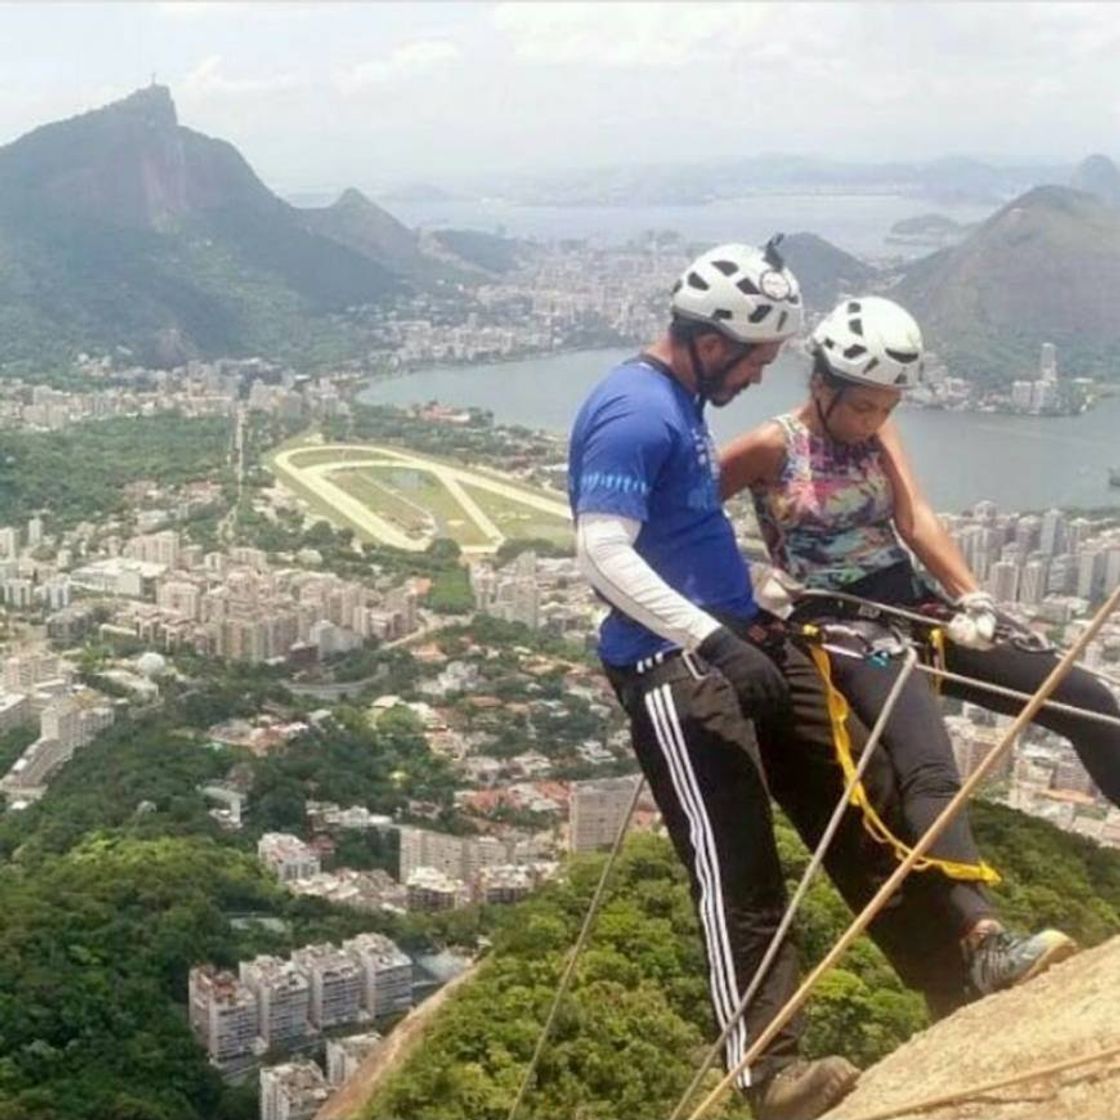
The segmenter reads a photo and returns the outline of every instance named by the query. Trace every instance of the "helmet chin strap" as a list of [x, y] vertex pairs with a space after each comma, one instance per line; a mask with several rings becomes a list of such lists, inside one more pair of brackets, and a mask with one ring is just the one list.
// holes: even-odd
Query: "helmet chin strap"
[[730, 359], [714, 371], [708, 371], [700, 358], [694, 337], [690, 335], [687, 340], [687, 347], [696, 383], [701, 411], [711, 398], [711, 395], [722, 387], [727, 376], [735, 366], [739, 364], [749, 354], [751, 347]]
[[836, 389], [827, 409], [822, 409], [819, 396], [814, 396], [814, 405], [818, 419], [826, 435], [835, 441], [836, 437], [829, 426], [828, 420], [839, 403], [845, 390], [845, 385]]

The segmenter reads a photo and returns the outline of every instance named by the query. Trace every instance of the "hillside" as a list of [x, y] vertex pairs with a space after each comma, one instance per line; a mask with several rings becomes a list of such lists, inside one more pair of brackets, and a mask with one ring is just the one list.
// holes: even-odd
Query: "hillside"
[[786, 237], [782, 242], [781, 250], [790, 267], [799, 280], [806, 306], [811, 313], [825, 312], [844, 296], [860, 293], [870, 286], [877, 274], [876, 269], [813, 233], [801, 232]]
[[379, 302], [404, 289], [401, 240], [385, 239], [380, 257], [315, 230], [316, 223], [269, 191], [234, 146], [180, 126], [168, 89], [154, 84], [108, 106], [39, 128], [0, 149], [0, 363], [57, 358], [73, 348], [129, 347], [147, 362], [168, 363], [193, 355], [233, 355], [265, 351], [277, 356], [343, 341], [343, 330], [326, 317], [351, 305]]
[[[1120, 1115], [1120, 1055], [975, 1096], [966, 1090], [1120, 1046], [1120, 1006], [1116, 999], [1116, 985], [1120, 972], [1120, 939], [1115, 939], [1060, 965], [1024, 987], [1002, 993], [962, 1009], [909, 1042], [864, 1074], [854, 1092], [827, 1120], [855, 1120], [890, 1109], [899, 1120], [920, 1115], [927, 1120], [1113, 1120]], [[905, 1107], [928, 1098], [965, 1092], [965, 1098], [946, 1107], [918, 1110]]]
[[1087, 157], [1075, 169], [1070, 181], [1072, 188], [1094, 195], [1107, 205], [1120, 208], [1120, 170], [1112, 160], [1101, 154], [1094, 154]]
[[[666, 840], [637, 834], [626, 845], [612, 888], [540, 1066], [537, 1084], [525, 1104], [525, 1116], [624, 1120], [670, 1115], [712, 1033], [704, 981], [703, 957], [682, 871]], [[460, 991], [431, 1026], [421, 1057], [406, 1061], [352, 1120], [398, 1116], [416, 1120], [501, 1120], [506, 1116], [601, 865], [597, 858], [576, 862], [569, 877], [504, 915], [476, 979]], [[1021, 929], [1057, 922], [1090, 946], [1120, 933], [1120, 855], [1003, 808], [979, 804], [973, 819], [984, 852], [1006, 877], [998, 891], [1006, 920]], [[892, 1052], [927, 1023], [920, 998], [904, 989], [871, 943], [861, 939], [838, 968], [823, 980], [809, 1005], [805, 1048], [810, 1055], [841, 1052], [865, 1068]], [[806, 960], [818, 960], [846, 927], [849, 915], [831, 888], [819, 881], [811, 890], [797, 922]], [[779, 846], [790, 877], [800, 873], [808, 856], [786, 825], [779, 823]], [[743, 1103], [731, 1098], [710, 1115], [728, 1120], [749, 1115]]]
[[1120, 213], [1092, 196], [1063, 186], [1037, 187], [1002, 208], [959, 245], [908, 265], [893, 294], [917, 315], [930, 344], [946, 358], [955, 373], [991, 383], [1034, 374], [1042, 341], [1057, 344], [1061, 370], [1067, 375], [1115, 378], [1120, 364], [1120, 321], [1115, 312], [1120, 289]]

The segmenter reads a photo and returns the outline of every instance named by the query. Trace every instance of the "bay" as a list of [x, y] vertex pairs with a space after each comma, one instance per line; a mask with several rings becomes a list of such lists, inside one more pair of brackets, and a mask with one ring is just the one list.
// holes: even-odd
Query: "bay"
[[619, 206], [526, 206], [495, 199], [426, 201], [420, 202], [393, 201], [387, 204], [395, 217], [413, 227], [474, 229], [530, 239], [586, 238], [606, 244], [616, 244], [641, 236], [650, 230], [674, 230], [691, 242], [742, 241], [761, 244], [776, 232], [818, 234], [845, 251], [864, 257], [910, 257], [931, 252], [929, 248], [889, 244], [884, 240], [894, 222], [934, 211], [963, 224], [981, 221], [992, 213], [993, 207], [969, 203], [937, 202], [909, 195], [808, 193], [804, 194], [762, 194], [695, 205]]
[[[1114, 397], [1082, 416], [1048, 418], [900, 409], [898, 420], [921, 486], [940, 511], [961, 511], [984, 499], [995, 501], [1002, 510], [1039, 510], [1050, 506], [1092, 508], [1120, 505], [1120, 491], [1108, 487], [1107, 468], [1120, 465], [1120, 399]], [[503, 363], [431, 368], [395, 378], [374, 381], [358, 395], [361, 402], [406, 405], [435, 400], [457, 407], [475, 406], [492, 412], [497, 423], [518, 424], [566, 434], [585, 395], [610, 367], [633, 352], [628, 350], [607, 349], [567, 353]], [[801, 355], [784, 354], [767, 372], [764, 383], [747, 391], [724, 409], [711, 409], [709, 421], [720, 443], [802, 400], [809, 366]]]

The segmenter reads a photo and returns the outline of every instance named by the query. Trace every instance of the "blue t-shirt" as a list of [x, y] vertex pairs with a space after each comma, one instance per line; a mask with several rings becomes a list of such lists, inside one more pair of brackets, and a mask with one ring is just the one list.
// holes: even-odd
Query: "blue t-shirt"
[[[594, 388], [576, 416], [569, 449], [569, 494], [573, 515], [600, 513], [619, 515], [643, 523], [635, 544], [636, 551], [664, 581], [694, 604], [749, 620], [756, 612], [747, 569], [736, 544], [732, 525], [722, 506], [719, 493], [717, 453], [697, 400], [660, 365], [642, 356], [617, 366]], [[599, 653], [607, 664], [626, 666], [675, 646], [613, 608], [601, 627]]]

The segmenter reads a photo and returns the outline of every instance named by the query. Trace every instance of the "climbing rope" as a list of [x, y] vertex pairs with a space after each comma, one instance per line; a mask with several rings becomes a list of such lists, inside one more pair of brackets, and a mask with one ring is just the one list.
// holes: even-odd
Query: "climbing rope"
[[933, 845], [998, 763], [1047, 699], [1071, 670], [1079, 657], [1120, 602], [1119, 586], [1095, 614], [1087, 627], [1042, 683], [1004, 734], [1000, 742], [984, 759], [914, 847], [822, 960], [809, 974], [798, 989], [755, 1040], [741, 1059], [691, 1114], [688, 1120], [701, 1120], [722, 1097], [743, 1071], [753, 1063], [806, 1002], [817, 983], [837, 962], [877, 915], [918, 861]]

